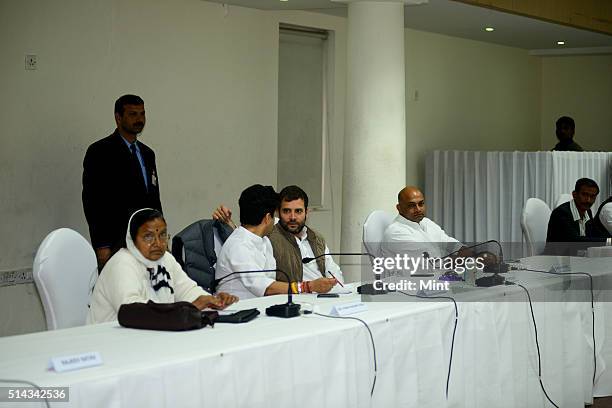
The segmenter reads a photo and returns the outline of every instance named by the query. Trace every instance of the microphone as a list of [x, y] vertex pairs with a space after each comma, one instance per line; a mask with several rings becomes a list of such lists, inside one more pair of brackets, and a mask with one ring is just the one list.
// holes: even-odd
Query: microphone
[[291, 279], [287, 273], [280, 269], [264, 269], [262, 270], [258, 270], [236, 271], [214, 280], [211, 284], [211, 289], [213, 293], [216, 292], [216, 289], [219, 283], [223, 281], [227, 278], [233, 275], [240, 274], [271, 272], [279, 272], [287, 278], [288, 284], [288, 299], [287, 303], [269, 306], [266, 310], [266, 314], [270, 316], [286, 318], [296, 317], [300, 315], [301, 305], [293, 303], [292, 300]]
[[[388, 291], [383, 289], [376, 289], [372, 283], [361, 284], [357, 289], [357, 293], [364, 295], [380, 295], [388, 293]], [[317, 259], [328, 255], [345, 256], [351, 255], [356, 256], [368, 255], [371, 259], [375, 258], [372, 254], [365, 252], [367, 253], [332, 253], [322, 254], [318, 256], [312, 257], [308, 257], [302, 258], [302, 263], [305, 264]]]
[[492, 265], [487, 265], [483, 268], [483, 272], [487, 273], [491, 273], [494, 275], [479, 278], [475, 280], [476, 286], [481, 287], [488, 287], [500, 285], [503, 285], [506, 279], [498, 274], [501, 273], [507, 273], [509, 269], [509, 265], [503, 262], [503, 249], [500, 243], [496, 240], [490, 240], [489, 242], [494, 242], [498, 245], [499, 249], [499, 261]]
[[[477, 287], [490, 287], [504, 284], [505, 278], [499, 275], [499, 273], [506, 273], [509, 269], [509, 265], [503, 262], [503, 249], [500, 243], [496, 240], [489, 240], [467, 247], [463, 247], [444, 256], [444, 258], [457, 254], [461, 251], [468, 249], [472, 249], [486, 244], [495, 243], [499, 248], [499, 260], [492, 265], [485, 265], [483, 269], [483, 273], [491, 273], [494, 275], [478, 278], [475, 282]], [[485, 254], [490, 252], [483, 251]]]
[[484, 272], [497, 274], [498, 273], [507, 273], [509, 269], [509, 265], [504, 262], [503, 249], [500, 243], [496, 240], [491, 240], [487, 242], [494, 242], [498, 245], [499, 249], [499, 258], [500, 258], [499, 262], [493, 265], [485, 265]]

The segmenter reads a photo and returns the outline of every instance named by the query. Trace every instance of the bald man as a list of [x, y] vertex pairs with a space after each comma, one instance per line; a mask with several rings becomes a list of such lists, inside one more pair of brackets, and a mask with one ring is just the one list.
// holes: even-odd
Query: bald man
[[415, 186], [407, 186], [398, 193], [398, 203], [396, 207], [399, 213], [393, 223], [389, 225], [385, 231], [381, 248], [384, 256], [391, 257], [399, 253], [408, 252], [423, 254], [429, 257], [442, 257], [463, 247], [459, 241], [447, 235], [441, 227], [426, 217], [426, 207], [423, 193]]

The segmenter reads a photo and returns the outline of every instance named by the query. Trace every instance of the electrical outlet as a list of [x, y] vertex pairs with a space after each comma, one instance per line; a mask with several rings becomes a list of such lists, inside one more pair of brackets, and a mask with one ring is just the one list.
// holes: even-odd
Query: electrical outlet
[[30, 268], [24, 268], [17, 270], [10, 270], [0, 271], [0, 287], [21, 284], [29, 283], [33, 282], [32, 269]]
[[29, 54], [25, 56], [25, 69], [28, 70], [36, 70], [37, 68], [37, 55], [33, 54]]

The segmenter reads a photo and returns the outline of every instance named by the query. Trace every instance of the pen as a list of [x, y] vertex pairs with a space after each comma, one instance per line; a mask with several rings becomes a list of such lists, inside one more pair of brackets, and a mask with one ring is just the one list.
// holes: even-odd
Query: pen
[[338, 280], [330, 271], [327, 271], [327, 273], [329, 273], [336, 281], [341, 287], [344, 287], [344, 285], [339, 281]]

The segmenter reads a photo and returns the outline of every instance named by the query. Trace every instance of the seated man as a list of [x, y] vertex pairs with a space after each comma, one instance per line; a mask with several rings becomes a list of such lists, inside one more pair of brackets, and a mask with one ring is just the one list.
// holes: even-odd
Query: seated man
[[[280, 193], [279, 220], [270, 236], [274, 255], [278, 267], [289, 272], [293, 280], [300, 281], [315, 281], [321, 278], [329, 277], [343, 283], [342, 271], [329, 255], [322, 256], [330, 252], [323, 237], [313, 229], [306, 226], [308, 210], [308, 195], [299, 187], [294, 185], [283, 188]], [[305, 264], [301, 263], [303, 258], [313, 258], [321, 256], [315, 260]], [[287, 280], [281, 275], [277, 275], [277, 280]], [[322, 287], [322, 292], [328, 292], [331, 288]], [[326, 282], [335, 284], [335, 281], [323, 280]]]
[[[243, 190], [239, 200], [241, 226], [236, 229], [223, 245], [218, 258], [215, 277], [219, 280], [233, 272], [270, 269], [277, 269], [277, 265], [273, 252], [272, 245], [268, 237], [274, 229], [274, 213], [279, 205], [279, 197], [270, 186], [255, 185]], [[276, 279], [274, 272], [252, 274], [237, 274], [220, 282], [218, 291], [224, 291], [239, 296], [243, 299], [267, 295], [286, 294], [290, 284], [294, 293], [307, 292], [327, 292], [336, 284], [336, 279], [323, 277], [310, 281], [299, 282], [292, 277], [291, 284]], [[278, 268], [291, 275], [295, 273], [290, 266], [284, 268], [280, 265]]]
[[433, 221], [426, 217], [426, 208], [423, 194], [417, 187], [407, 186], [398, 193], [398, 203], [396, 207], [399, 213], [393, 222], [386, 228], [381, 245], [382, 256], [386, 258], [393, 258], [398, 256], [407, 256], [416, 261], [423, 259], [427, 263], [413, 264], [402, 271], [389, 271], [391, 275], [408, 271], [412, 274], [429, 273], [431, 268], [448, 270], [444, 275], [451, 276], [458, 276], [453, 271], [452, 263], [445, 262], [452, 259], [463, 258], [475, 258], [473, 265], [477, 265], [479, 260], [486, 266], [492, 266], [500, 263], [502, 253], [499, 244], [495, 241], [488, 241], [468, 248], [456, 239], [446, 234], [444, 230]]
[[[573, 199], [559, 206], [552, 211], [548, 224], [546, 254], [564, 254], [575, 255], [578, 249], [583, 249], [590, 245], [572, 245], [572, 249], [568, 247], [567, 243], [582, 243], [603, 242], [607, 241], [593, 225], [591, 208], [599, 192], [599, 187], [595, 181], [587, 178], [582, 178], [576, 181], [575, 188], [572, 193]], [[565, 243], [563, 244], [549, 244], [551, 243]]]
[[[426, 207], [423, 194], [417, 187], [407, 186], [399, 192], [397, 208], [399, 214], [392, 224], [388, 226], [384, 233], [383, 241], [381, 247], [384, 257], [391, 257], [400, 252], [404, 252], [408, 249], [412, 252], [419, 251], [419, 256], [424, 255], [428, 257], [442, 257], [452, 252], [460, 250], [463, 246], [458, 240], [447, 235], [442, 228], [425, 216], [426, 212]], [[411, 243], [407, 249], [406, 243]]]

